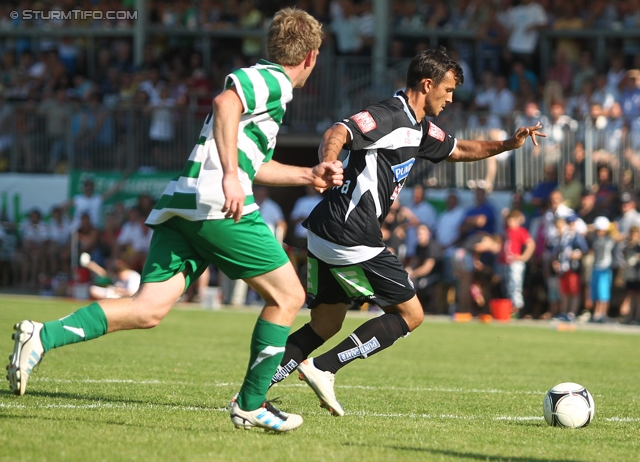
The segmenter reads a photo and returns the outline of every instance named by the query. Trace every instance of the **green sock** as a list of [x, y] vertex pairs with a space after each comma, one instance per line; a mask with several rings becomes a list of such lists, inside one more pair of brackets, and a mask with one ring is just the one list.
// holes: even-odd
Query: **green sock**
[[238, 403], [241, 409], [251, 411], [260, 407], [266, 399], [266, 394], [274, 374], [283, 357], [290, 327], [277, 325], [258, 318], [251, 340], [251, 349], [249, 365], [245, 378], [238, 397]]
[[80, 309], [73, 313], [59, 320], [44, 323], [43, 328], [40, 335], [43, 347], [45, 352], [58, 347], [70, 344], [94, 339], [107, 333], [107, 320], [102, 308], [95, 302], [88, 306]]

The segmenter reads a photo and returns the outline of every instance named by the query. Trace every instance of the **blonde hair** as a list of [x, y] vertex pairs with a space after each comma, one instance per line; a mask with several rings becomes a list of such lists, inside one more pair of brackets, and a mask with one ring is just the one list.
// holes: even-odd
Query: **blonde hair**
[[324, 35], [321, 24], [314, 18], [304, 11], [294, 8], [284, 8], [276, 13], [270, 26], [267, 35], [266, 54], [269, 61], [285, 66], [297, 66], [304, 60], [309, 52], [319, 49]]

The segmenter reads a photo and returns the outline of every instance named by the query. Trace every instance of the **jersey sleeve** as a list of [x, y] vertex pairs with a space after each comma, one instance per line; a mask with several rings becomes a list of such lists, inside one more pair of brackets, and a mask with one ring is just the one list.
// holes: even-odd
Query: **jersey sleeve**
[[390, 111], [378, 104], [374, 104], [348, 118], [338, 122], [343, 125], [349, 130], [351, 137], [351, 144], [350, 149], [355, 151], [363, 149], [367, 146], [374, 143], [393, 130], [393, 120]]
[[438, 163], [450, 156], [456, 146], [457, 139], [447, 134], [431, 121], [425, 120], [423, 127], [423, 136], [419, 148], [418, 157], [428, 160], [434, 163]]
[[256, 110], [256, 96], [253, 82], [248, 73], [248, 69], [239, 69], [226, 76], [225, 83], [225, 89], [228, 89], [234, 86], [241, 100], [243, 106], [243, 110], [242, 114], [253, 114]]

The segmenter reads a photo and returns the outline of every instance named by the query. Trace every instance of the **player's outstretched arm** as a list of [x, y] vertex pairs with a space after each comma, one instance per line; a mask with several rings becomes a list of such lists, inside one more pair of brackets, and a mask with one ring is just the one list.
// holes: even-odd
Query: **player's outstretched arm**
[[450, 162], [470, 162], [480, 160], [497, 155], [503, 152], [517, 149], [523, 146], [527, 138], [531, 137], [533, 144], [538, 146], [537, 136], [546, 137], [546, 135], [540, 132], [542, 126], [539, 121], [537, 125], [528, 127], [520, 127], [516, 132], [513, 137], [503, 141], [458, 140], [455, 148], [453, 152], [446, 160]]
[[270, 186], [298, 186], [313, 185], [315, 189], [321, 192], [329, 188], [342, 185], [343, 177], [343, 171], [341, 161], [322, 162], [314, 167], [302, 167], [283, 164], [272, 160], [261, 166], [254, 178], [254, 183]]
[[222, 184], [225, 200], [222, 212], [226, 213], [225, 218], [232, 217], [236, 223], [240, 220], [245, 199], [245, 194], [238, 177], [238, 162], [237, 145], [238, 129], [243, 109], [242, 101], [235, 88], [230, 87], [214, 98], [213, 103], [214, 122], [213, 127], [213, 134], [224, 174]]

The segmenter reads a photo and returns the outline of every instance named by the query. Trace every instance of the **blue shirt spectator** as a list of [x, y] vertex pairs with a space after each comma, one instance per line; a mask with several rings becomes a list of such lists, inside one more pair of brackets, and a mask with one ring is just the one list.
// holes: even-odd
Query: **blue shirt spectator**
[[496, 216], [493, 208], [486, 200], [486, 194], [485, 190], [481, 188], [476, 188], [476, 205], [467, 211], [461, 226], [461, 235], [467, 237], [480, 232], [485, 232], [491, 234], [496, 233]]

